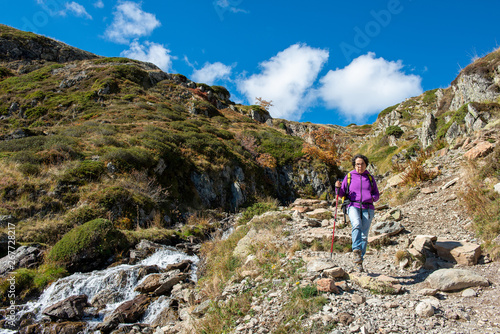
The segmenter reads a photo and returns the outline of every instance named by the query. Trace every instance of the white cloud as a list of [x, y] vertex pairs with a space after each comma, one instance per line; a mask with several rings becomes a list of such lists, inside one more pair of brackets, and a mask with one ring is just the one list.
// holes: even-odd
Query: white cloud
[[99, 8], [104, 8], [104, 4], [102, 0], [98, 0], [94, 3], [94, 7]]
[[121, 56], [134, 59], [153, 63], [166, 72], [170, 71], [172, 64], [172, 60], [173, 58], [170, 54], [170, 50], [166, 49], [163, 45], [151, 42], [145, 42], [143, 46], [137, 41], [133, 41], [130, 45], [130, 49], [121, 52]]
[[308, 91], [316, 79], [322, 67], [328, 59], [329, 54], [327, 50], [312, 48], [306, 45], [299, 44], [295, 44], [280, 52], [269, 60], [261, 63], [262, 72], [241, 80], [237, 83], [239, 91], [243, 93], [250, 103], [255, 103], [255, 98], [260, 97], [267, 101], [272, 100], [273, 105], [270, 109], [271, 117], [298, 120], [307, 106], [306, 97]]
[[105, 36], [112, 41], [124, 44], [128, 43], [130, 39], [148, 35], [156, 28], [162, 24], [156, 19], [156, 15], [142, 11], [140, 4], [129, 1], [123, 1], [118, 4], [114, 13], [114, 19], [111, 25], [105, 30]]
[[416, 75], [407, 75], [402, 71], [403, 65], [401, 61], [388, 61], [382, 58], [375, 58], [375, 54], [370, 52], [355, 59], [344, 69], [331, 70], [320, 80], [321, 86], [316, 93], [325, 101], [328, 107], [337, 109], [350, 120], [361, 120], [366, 116], [376, 113], [409, 97], [422, 94], [421, 77]]
[[213, 85], [214, 82], [219, 79], [228, 79], [230, 74], [231, 74], [232, 66], [228, 66], [223, 64], [219, 62], [211, 63], [206, 63], [203, 68], [194, 71], [191, 77], [193, 81], [203, 83], [210, 85]]
[[92, 19], [92, 16], [86, 11], [85, 7], [75, 2], [68, 2], [64, 4], [64, 9], [58, 12], [58, 14], [62, 16], [66, 16], [68, 13], [72, 13], [74, 16], [87, 18], [88, 19]]

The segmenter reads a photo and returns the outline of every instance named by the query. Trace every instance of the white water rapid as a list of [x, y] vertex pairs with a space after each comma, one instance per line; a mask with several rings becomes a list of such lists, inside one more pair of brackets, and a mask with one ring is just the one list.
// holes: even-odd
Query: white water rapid
[[[185, 260], [189, 260], [193, 262], [191, 269], [191, 280], [196, 281], [196, 272], [199, 259], [197, 256], [190, 256], [173, 248], [163, 247], [149, 257], [134, 265], [122, 265], [102, 270], [98, 270], [87, 273], [76, 273], [72, 275], [58, 280], [48, 287], [36, 302], [27, 303], [24, 311], [18, 313], [18, 317], [29, 312], [34, 313], [38, 321], [41, 319], [43, 310], [48, 307], [71, 296], [84, 294], [87, 295], [89, 303], [96, 295], [106, 293], [112, 296], [113, 302], [106, 305], [106, 307], [99, 311], [99, 316], [92, 319], [86, 319], [93, 328], [92, 325], [102, 321], [104, 317], [125, 301], [134, 299], [139, 293], [133, 290], [145, 277], [139, 281], [138, 276], [139, 270], [145, 266], [156, 265], [161, 268], [165, 268], [170, 264], [174, 264]], [[170, 305], [170, 298], [165, 296], [161, 296], [150, 305], [143, 318], [140, 322], [148, 324], [154, 321], [161, 311]]]

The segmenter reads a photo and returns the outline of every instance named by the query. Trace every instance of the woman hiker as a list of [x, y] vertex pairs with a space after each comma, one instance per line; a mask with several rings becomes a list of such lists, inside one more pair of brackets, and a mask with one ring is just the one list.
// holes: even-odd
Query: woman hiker
[[371, 223], [374, 216], [374, 207], [373, 203], [377, 201], [380, 195], [374, 177], [367, 171], [368, 157], [358, 154], [352, 158], [352, 164], [354, 168], [343, 180], [343, 182], [337, 181], [335, 185], [339, 190], [339, 197], [346, 196], [344, 201], [349, 201], [347, 207], [347, 211], [352, 227], [352, 248], [354, 256], [354, 261], [356, 269], [361, 272], [363, 271], [363, 258], [366, 252], [368, 235]]

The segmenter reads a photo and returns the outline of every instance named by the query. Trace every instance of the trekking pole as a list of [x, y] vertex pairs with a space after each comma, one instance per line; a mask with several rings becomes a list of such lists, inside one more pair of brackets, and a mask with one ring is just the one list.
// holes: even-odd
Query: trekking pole
[[339, 192], [339, 188], [337, 187], [335, 187], [336, 195], [336, 203], [335, 210], [334, 223], [332, 235], [331, 250], [330, 254], [330, 258], [332, 258], [334, 241], [335, 229], [337, 217], [338, 202]]

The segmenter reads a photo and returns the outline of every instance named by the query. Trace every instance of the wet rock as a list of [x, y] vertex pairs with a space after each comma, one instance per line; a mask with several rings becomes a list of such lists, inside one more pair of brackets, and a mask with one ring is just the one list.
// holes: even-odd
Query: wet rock
[[97, 329], [104, 333], [108, 333], [118, 326], [121, 323], [134, 323], [138, 321], [144, 314], [151, 301], [151, 298], [143, 294], [142, 294], [129, 301], [124, 302], [113, 311], [113, 313], [106, 317], [105, 317], [103, 322], [97, 326]]
[[72, 296], [61, 301], [47, 308], [43, 312], [43, 314], [52, 317], [50, 318], [69, 320], [81, 320], [84, 314], [84, 307], [88, 306], [87, 299], [87, 295], [79, 295], [77, 296]]
[[174, 264], [170, 264], [166, 267], [165, 271], [178, 270], [179, 270], [182, 272], [187, 272], [190, 268], [192, 264], [192, 261], [188, 260], [184, 260], [182, 261]]
[[149, 293], [156, 296], [167, 294], [172, 290], [173, 286], [181, 281], [187, 279], [188, 275], [179, 271], [181, 270], [174, 270], [167, 273], [161, 274], [152, 274], [146, 277], [143, 282], [136, 287], [135, 290], [141, 293]]

